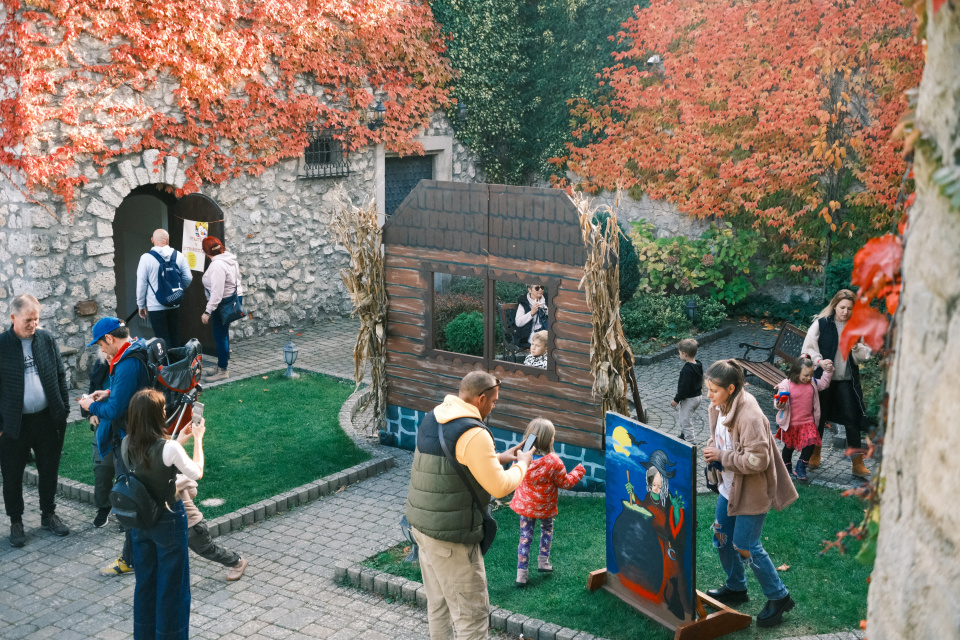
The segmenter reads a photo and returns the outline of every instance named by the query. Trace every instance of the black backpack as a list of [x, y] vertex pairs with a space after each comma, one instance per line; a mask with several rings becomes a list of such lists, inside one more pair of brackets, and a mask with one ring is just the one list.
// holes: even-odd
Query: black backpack
[[135, 470], [129, 466], [129, 462], [126, 455], [126, 441], [121, 450], [121, 458], [125, 468], [120, 472], [109, 496], [114, 515], [123, 527], [139, 529], [149, 529], [156, 523], [160, 516], [162, 507], [136, 475]]
[[175, 249], [169, 258], [165, 260], [157, 253], [153, 251], [148, 252], [159, 262], [158, 279], [158, 286], [153, 292], [159, 303], [169, 307], [176, 307], [180, 305], [185, 293], [179, 268], [176, 259], [178, 254]]

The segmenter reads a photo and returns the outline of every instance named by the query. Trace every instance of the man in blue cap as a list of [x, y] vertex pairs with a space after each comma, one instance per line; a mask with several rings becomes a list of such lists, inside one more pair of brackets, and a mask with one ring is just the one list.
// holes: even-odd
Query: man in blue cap
[[[116, 317], [105, 317], [97, 321], [92, 329], [93, 339], [87, 346], [97, 345], [109, 363], [110, 382], [108, 390], [97, 391], [80, 400], [80, 406], [91, 414], [91, 420], [97, 420], [94, 457], [100, 456], [101, 464], [95, 464], [95, 495], [108, 496], [113, 483], [115, 471], [115, 460], [119, 453], [119, 444], [125, 433], [128, 406], [135, 393], [141, 389], [151, 387], [152, 381], [146, 363], [145, 341], [141, 339], [131, 340], [128, 327]], [[132, 571], [132, 544], [128, 530], [120, 559], [100, 570], [102, 575], [121, 575]], [[110, 508], [98, 500], [98, 514], [94, 523], [105, 522]]]

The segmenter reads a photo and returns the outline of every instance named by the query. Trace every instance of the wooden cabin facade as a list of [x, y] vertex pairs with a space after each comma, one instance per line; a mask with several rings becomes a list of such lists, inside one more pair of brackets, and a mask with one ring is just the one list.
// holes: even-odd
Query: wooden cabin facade
[[[460, 379], [472, 369], [485, 369], [502, 381], [498, 402], [487, 421], [497, 440], [498, 450], [518, 442], [527, 423], [538, 415], [550, 419], [558, 429], [555, 448], [569, 467], [579, 462], [587, 467], [587, 488], [598, 488], [604, 484], [603, 417], [598, 397], [592, 395], [593, 376], [589, 368], [592, 320], [584, 291], [579, 288], [586, 256], [576, 207], [567, 194], [561, 190], [424, 180], [414, 189], [384, 226], [385, 263], [388, 298], [387, 338], [388, 418], [383, 442], [408, 449], [415, 448], [416, 429], [422, 417], [448, 394], [456, 394]], [[510, 361], [503, 347], [502, 307], [516, 308], [497, 298], [503, 290], [524, 291], [525, 285], [543, 285], [548, 307], [548, 365], [545, 370]], [[435, 306], [444, 305], [442, 283], [452, 279], [472, 284], [476, 303], [483, 316], [483, 346], [472, 355], [443, 349], [442, 327], [435, 326]]]

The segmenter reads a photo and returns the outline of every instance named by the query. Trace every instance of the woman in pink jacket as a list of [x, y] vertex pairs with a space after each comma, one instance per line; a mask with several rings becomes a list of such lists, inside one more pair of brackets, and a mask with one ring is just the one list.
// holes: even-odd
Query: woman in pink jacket
[[228, 326], [222, 322], [220, 310], [224, 302], [235, 293], [242, 297], [239, 266], [235, 255], [226, 251], [222, 241], [215, 237], [209, 236], [202, 241], [203, 252], [211, 260], [202, 279], [208, 301], [204, 312], [201, 317], [201, 323], [211, 325], [217, 351], [218, 367], [207, 379], [208, 382], [227, 379], [230, 350]]

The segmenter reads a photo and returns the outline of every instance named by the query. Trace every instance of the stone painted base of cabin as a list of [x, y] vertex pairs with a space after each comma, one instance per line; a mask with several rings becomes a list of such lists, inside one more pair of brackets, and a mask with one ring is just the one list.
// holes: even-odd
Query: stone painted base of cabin
[[[557, 441], [555, 451], [564, 463], [569, 472], [578, 464], [583, 464], [586, 470], [585, 478], [572, 490], [577, 491], [605, 491], [605, 457], [603, 452]], [[387, 405], [387, 428], [380, 433], [380, 442], [388, 446], [392, 446], [411, 451], [415, 449], [417, 429], [426, 412], [416, 410], [394, 405]], [[494, 437], [497, 451], [502, 451], [521, 442], [523, 434], [494, 427], [489, 427]]]

